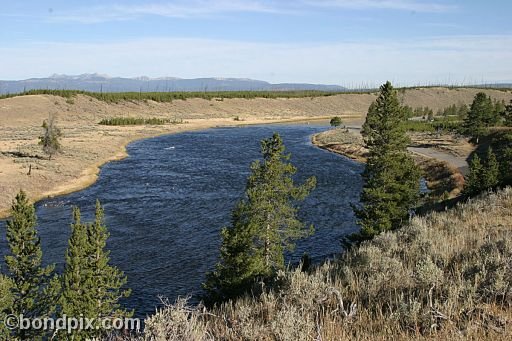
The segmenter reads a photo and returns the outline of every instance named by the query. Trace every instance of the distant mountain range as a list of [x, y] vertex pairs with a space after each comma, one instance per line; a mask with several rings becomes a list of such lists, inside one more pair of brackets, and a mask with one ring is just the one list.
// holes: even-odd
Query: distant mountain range
[[287, 83], [273, 84], [263, 81], [239, 78], [207, 78], [185, 79], [168, 77], [158, 78], [141, 77], [131, 78], [112, 77], [94, 73], [96, 74], [66, 75], [55, 74], [47, 78], [33, 78], [24, 80], [8, 81], [0, 81], [0, 94], [15, 93], [36, 89], [81, 90], [95, 92], [145, 92], [192, 91], [278, 91], [301, 90], [314, 90], [340, 92], [347, 89], [337, 85], [330, 85], [299, 83]]

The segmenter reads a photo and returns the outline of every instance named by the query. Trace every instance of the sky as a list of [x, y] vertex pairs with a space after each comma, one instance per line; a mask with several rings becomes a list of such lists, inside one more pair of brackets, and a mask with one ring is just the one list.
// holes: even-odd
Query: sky
[[145, 1], [99, 0], [80, 1], [67, 0], [0, 0], [0, 79], [13, 80], [48, 76], [52, 74], [67, 74], [98, 73], [122, 77], [139, 76], [193, 78], [205, 77], [250, 78], [277, 83], [282, 82], [336, 84], [350, 87], [373, 86], [389, 80], [398, 85], [470, 84], [512, 81], [512, 1], [506, 0], [281, 0], [152, 0]]

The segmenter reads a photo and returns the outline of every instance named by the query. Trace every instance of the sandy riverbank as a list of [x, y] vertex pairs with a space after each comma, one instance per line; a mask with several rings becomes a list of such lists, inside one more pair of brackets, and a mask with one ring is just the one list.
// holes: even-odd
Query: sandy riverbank
[[[127, 157], [126, 146], [133, 141], [163, 135], [211, 128], [219, 126], [234, 126], [305, 121], [312, 120], [305, 117], [264, 119], [248, 117], [243, 121], [235, 121], [231, 119], [199, 119], [189, 120], [182, 124], [176, 125], [124, 127], [100, 127], [93, 129], [63, 127], [64, 135], [63, 142], [63, 152], [50, 160], [42, 158], [43, 154], [39, 150], [36, 139], [24, 139], [25, 143], [19, 144], [12, 150], [12, 142], [6, 141], [0, 141], [0, 147], [3, 153], [18, 152], [31, 156], [23, 157], [4, 154], [0, 156], [0, 190], [4, 195], [0, 200], [0, 218], [8, 217], [10, 204], [17, 192], [22, 188], [35, 201], [81, 190], [91, 185], [97, 180], [101, 166], [108, 162], [122, 159]], [[73, 132], [74, 129], [83, 129], [83, 132]], [[30, 165], [32, 174], [28, 175]], [[312, 119], [327, 119], [321, 117]]]
[[[362, 123], [369, 104], [376, 99], [376, 94], [341, 94], [333, 96], [309, 98], [247, 99], [214, 99], [210, 101], [202, 99], [179, 100], [168, 103], [126, 101], [114, 104], [79, 95], [71, 99], [45, 95], [23, 96], [0, 100], [0, 194], [0, 216], [5, 218], [13, 198], [20, 189], [24, 189], [33, 200], [64, 194], [85, 188], [96, 181], [100, 167], [107, 162], [125, 157], [127, 144], [136, 140], [162, 135], [221, 126], [229, 126], [315, 119], [341, 116], [346, 123], [353, 119]], [[458, 102], [470, 103], [478, 89], [461, 89], [429, 88], [425, 89], [410, 89], [399, 93], [401, 100], [412, 107], [427, 105], [436, 110]], [[42, 130], [41, 125], [50, 113], [54, 114], [63, 133], [62, 144], [62, 153], [50, 161], [46, 159], [37, 143]], [[154, 126], [104, 126], [97, 124], [101, 119], [113, 117], [153, 117], [184, 120], [186, 124]], [[485, 90], [494, 98], [509, 100], [512, 96], [510, 91]], [[234, 117], [239, 117], [242, 121], [235, 121]]]
[[[339, 99], [328, 98], [311, 106], [311, 99], [268, 99], [246, 100], [235, 99], [216, 102], [198, 99], [168, 103], [145, 102], [139, 103], [127, 102], [116, 104], [109, 104], [84, 96], [78, 96], [71, 101], [55, 96], [38, 95], [18, 97], [0, 100], [0, 194], [0, 217], [7, 217], [13, 198], [21, 188], [35, 201], [45, 198], [70, 193], [87, 187], [96, 181], [101, 166], [108, 162], [126, 157], [126, 145], [137, 140], [187, 131], [206, 129], [218, 126], [231, 126], [324, 119], [337, 115], [347, 117], [360, 115], [353, 111], [354, 102], [344, 106], [336, 104]], [[42, 132], [41, 125], [51, 112], [56, 118], [57, 124], [62, 131], [62, 153], [48, 161], [38, 144], [38, 137]], [[156, 117], [183, 120], [184, 124], [172, 124], [149, 126], [106, 126], [97, 124], [102, 118], [121, 117]], [[371, 95], [357, 98], [357, 103], [371, 101]], [[240, 116], [241, 121], [234, 121], [235, 116]]]
[[[473, 149], [469, 143], [465, 140], [459, 139], [455, 139], [449, 135], [436, 137], [426, 134], [413, 134], [410, 148], [408, 148], [417, 164], [421, 170], [430, 191], [430, 196], [433, 200], [454, 198], [459, 195], [463, 188], [464, 184], [464, 177], [462, 171], [467, 165], [465, 160]], [[362, 163], [366, 162], [368, 151], [358, 130], [333, 129], [313, 135], [312, 143], [318, 147], [344, 156]], [[418, 145], [423, 146], [430, 145], [430, 147], [411, 147]]]

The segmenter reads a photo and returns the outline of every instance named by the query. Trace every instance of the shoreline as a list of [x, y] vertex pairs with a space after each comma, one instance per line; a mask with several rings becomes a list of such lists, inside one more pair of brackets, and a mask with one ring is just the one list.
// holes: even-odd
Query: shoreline
[[[252, 119], [241, 121], [225, 120], [221, 125], [219, 121], [204, 119], [199, 119], [192, 123], [186, 123], [182, 125], [167, 126], [175, 129], [166, 131], [159, 131], [155, 133], [148, 133], [147, 135], [126, 137], [122, 144], [118, 146], [117, 151], [113, 154], [86, 167], [77, 178], [69, 182], [66, 182], [39, 195], [33, 196], [30, 200], [34, 205], [43, 200], [73, 193], [86, 189], [91, 186], [98, 180], [102, 167], [110, 162], [123, 160], [124, 158], [128, 157], [127, 146], [134, 142], [163, 136], [222, 127], [235, 127], [272, 124], [292, 123], [296, 123], [312, 121], [321, 121], [330, 119], [329, 116], [308, 117], [296, 116], [298, 117], [270, 119]], [[4, 220], [10, 217], [10, 207], [0, 210], [0, 219]], [[186, 124], [190, 124], [190, 126], [183, 126]]]
[[[463, 189], [464, 183], [464, 176], [460, 169], [453, 164], [435, 157], [425, 155], [415, 151], [409, 151], [413, 157], [416, 163], [421, 170], [424, 178], [427, 182], [427, 186], [431, 193], [434, 199], [439, 198], [451, 199], [459, 195]], [[323, 149], [336, 154], [341, 155], [359, 163], [366, 163], [366, 156], [367, 150], [357, 143], [344, 141], [324, 143], [319, 141], [318, 136], [329, 131], [318, 133], [313, 135], [311, 139], [312, 144], [319, 148]], [[349, 131], [345, 134], [351, 134]]]
[[338, 149], [332, 147], [334, 146], [341, 146], [342, 144], [338, 144], [334, 143], [330, 144], [324, 144], [320, 142], [319, 143], [317, 136], [322, 133], [315, 133], [317, 134], [313, 134], [311, 140], [312, 144], [318, 148], [343, 156], [353, 161], [360, 163], [366, 163], [366, 158], [364, 157], [353, 154], [347, 151], [345, 151]]

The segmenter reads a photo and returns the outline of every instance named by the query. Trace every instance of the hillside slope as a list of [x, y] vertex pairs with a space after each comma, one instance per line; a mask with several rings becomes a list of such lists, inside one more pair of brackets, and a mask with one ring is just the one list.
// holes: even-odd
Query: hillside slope
[[[209, 100], [195, 98], [162, 103], [151, 101], [125, 101], [117, 104], [104, 102], [87, 96], [79, 95], [70, 99], [46, 95], [21, 96], [0, 100], [0, 192], [4, 194], [0, 199], [0, 216], [5, 213], [19, 188], [26, 190], [31, 198], [40, 198], [81, 189], [95, 181], [99, 166], [108, 161], [125, 156], [124, 146], [131, 141], [142, 138], [194, 129], [201, 129], [222, 125], [236, 125], [252, 123], [266, 123], [279, 120], [342, 116], [347, 123], [350, 119], [362, 121], [369, 105], [376, 98], [376, 94], [342, 94], [334, 96], [318, 97], [264, 99], [266, 98]], [[404, 103], [414, 107], [427, 105], [436, 110], [458, 102], [470, 103], [478, 89], [425, 88], [403, 90], [400, 95]], [[58, 125], [63, 131], [62, 145], [64, 151], [52, 161], [46, 160], [37, 144], [42, 122], [50, 113], [55, 115]], [[178, 125], [115, 127], [98, 125], [99, 120], [111, 117], [154, 117], [183, 120], [188, 123]], [[509, 102], [512, 97], [511, 91], [485, 90], [491, 97]], [[32, 165], [31, 176], [27, 173]], [[238, 116], [242, 121], [233, 121]]]
[[512, 189], [508, 188], [497, 193], [488, 194], [450, 211], [414, 218], [408, 225], [397, 231], [385, 233], [349, 252], [333, 263], [324, 265], [308, 274], [295, 269], [279, 275], [280, 288], [257, 297], [246, 297], [210, 310], [188, 307], [183, 299], [146, 319], [146, 339], [187, 340], [381, 340], [439, 339], [510, 340], [512, 334]]

